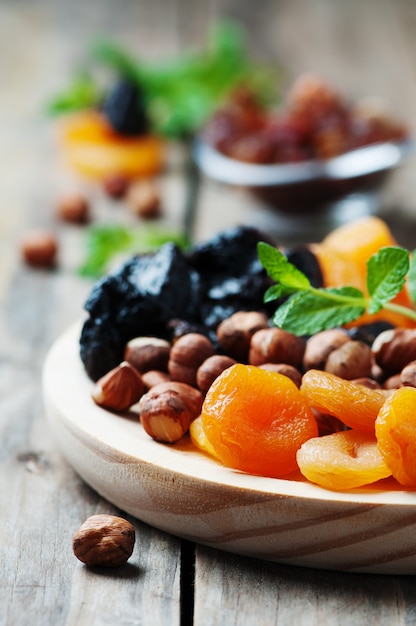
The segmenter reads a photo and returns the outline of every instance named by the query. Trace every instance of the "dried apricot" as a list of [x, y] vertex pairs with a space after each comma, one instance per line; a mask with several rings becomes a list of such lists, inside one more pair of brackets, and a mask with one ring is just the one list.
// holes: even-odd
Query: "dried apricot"
[[294, 383], [284, 375], [249, 365], [236, 364], [224, 371], [214, 382], [207, 393], [202, 409], [201, 415], [203, 430], [216, 455], [224, 465], [253, 474], [272, 477], [277, 477], [288, 474], [297, 469], [296, 452], [302, 443], [318, 434], [317, 424], [311, 408]]
[[335, 490], [343, 490], [356, 488], [376, 482], [391, 475], [391, 471], [386, 465], [378, 448], [376, 438], [372, 434], [357, 430], [349, 430], [307, 440], [297, 452], [297, 460], [301, 473], [309, 480], [323, 487]]
[[402, 485], [416, 488], [416, 389], [411, 387], [404, 387], [395, 391], [386, 401], [380, 411], [375, 424], [375, 432], [381, 454], [386, 464], [390, 469], [395, 479]]
[[151, 135], [142, 135], [135, 137], [124, 137], [114, 132], [106, 121], [104, 117], [94, 111], [86, 111], [69, 116], [62, 121], [59, 128], [59, 137], [64, 157], [70, 166], [84, 175], [99, 178], [104, 178], [115, 173], [128, 177], [149, 176], [153, 175], [160, 171], [163, 165], [164, 157], [164, 147], [161, 139]]
[[[356, 287], [366, 294], [367, 290], [366, 278], [367, 274], [367, 262], [369, 258], [383, 247], [398, 245], [386, 223], [378, 217], [370, 216], [344, 225], [337, 228], [324, 238], [321, 243], [312, 245], [311, 248], [318, 260], [323, 275], [324, 285], [336, 287], [348, 285]], [[385, 310], [377, 314], [365, 314], [358, 319], [361, 324], [383, 319], [399, 326], [414, 327], [415, 323], [398, 313]], [[412, 308], [413, 304], [405, 286], [392, 302]]]
[[333, 374], [323, 371], [313, 369], [306, 371], [303, 376], [300, 390], [312, 407], [324, 413], [328, 413], [340, 419], [343, 423], [351, 428], [373, 432], [376, 418], [380, 409], [385, 401], [385, 396], [379, 391], [343, 379]]
[[217, 458], [217, 456], [214, 449], [208, 440], [206, 436], [201, 416], [198, 416], [190, 425], [189, 432], [191, 440], [195, 446], [204, 452], [213, 457]]

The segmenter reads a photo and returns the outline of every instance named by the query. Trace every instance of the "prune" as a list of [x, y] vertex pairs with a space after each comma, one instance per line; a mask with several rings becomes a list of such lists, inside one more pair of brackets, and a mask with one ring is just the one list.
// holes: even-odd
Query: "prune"
[[[96, 379], [118, 364], [126, 342], [136, 336], [145, 335], [168, 336], [167, 323], [174, 317], [195, 321], [199, 319], [199, 300], [200, 280], [198, 274], [191, 268], [182, 252], [172, 244], [164, 244], [157, 253], [134, 257], [125, 263], [118, 271], [99, 281], [92, 290], [84, 306], [90, 315], [84, 326], [81, 337], [81, 358], [90, 377]], [[110, 346], [107, 346], [107, 333]]]
[[130, 136], [136, 136], [147, 132], [149, 125], [143, 95], [139, 89], [138, 86], [127, 80], [120, 80], [109, 93], [102, 106], [102, 112], [115, 132], [121, 135]]
[[377, 336], [382, 332], [394, 328], [394, 325], [389, 322], [383, 321], [373, 322], [375, 323], [366, 324], [354, 327], [348, 330], [348, 334], [351, 339], [361, 341], [371, 346]]
[[208, 242], [195, 246], [189, 257], [190, 264], [199, 273], [201, 280], [201, 320], [210, 329], [216, 328], [219, 322], [239, 310], [264, 310], [271, 313], [263, 303], [263, 295], [271, 283], [258, 258], [257, 245], [258, 241], [266, 241], [271, 243], [265, 234], [250, 226], [240, 226], [226, 231], [217, 235]]

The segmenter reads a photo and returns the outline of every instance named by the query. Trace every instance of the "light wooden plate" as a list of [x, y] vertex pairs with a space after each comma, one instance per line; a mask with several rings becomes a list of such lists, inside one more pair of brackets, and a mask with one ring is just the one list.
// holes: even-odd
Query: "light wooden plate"
[[90, 486], [116, 506], [153, 526], [183, 538], [233, 553], [294, 565], [354, 572], [408, 574], [416, 574], [416, 492], [399, 490], [393, 480], [381, 481], [370, 489], [362, 489], [344, 493], [331, 492], [297, 479], [285, 480], [257, 477], [230, 470], [196, 450], [186, 437], [180, 444], [165, 445], [154, 442], [143, 430], [134, 410], [122, 415], [115, 415], [96, 406], [90, 396], [93, 384], [86, 375], [79, 357], [79, 340], [80, 328], [78, 324], [69, 329], [51, 348], [44, 367], [44, 395], [47, 412], [63, 452], [74, 469]]

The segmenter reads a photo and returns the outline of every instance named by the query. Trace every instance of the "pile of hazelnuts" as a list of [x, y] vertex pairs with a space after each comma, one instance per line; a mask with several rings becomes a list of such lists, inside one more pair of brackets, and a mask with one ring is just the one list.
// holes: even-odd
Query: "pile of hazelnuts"
[[[205, 396], [211, 385], [222, 372], [238, 362], [285, 374], [300, 388], [303, 372], [312, 369], [324, 370], [340, 377], [381, 391], [387, 395], [391, 390], [403, 385], [416, 386], [416, 329], [394, 328], [383, 330], [371, 344], [362, 340], [353, 338], [345, 329], [337, 328], [323, 331], [308, 338], [300, 337], [282, 329], [272, 326], [264, 313], [256, 311], [240, 311], [221, 322], [217, 329], [217, 349], [208, 337], [197, 332], [189, 332], [178, 337], [171, 343], [164, 339], [149, 337], [134, 338], [126, 344], [123, 362], [96, 382], [91, 396], [96, 404], [114, 411], [137, 410], [143, 428], [155, 440], [165, 443], [177, 442], [188, 430], [191, 423], [200, 413]], [[323, 434], [344, 428], [334, 420], [329, 420], [324, 416], [320, 422]]]
[[[155, 181], [151, 179], [143, 179], [131, 180], [122, 174], [115, 174], [103, 179], [103, 188], [107, 196], [115, 200], [124, 200], [129, 210], [137, 217], [145, 220], [156, 219], [161, 216], [161, 197]], [[46, 269], [56, 267], [59, 248], [57, 233], [48, 228], [34, 228], [23, 235], [21, 242], [21, 255], [25, 263], [31, 267]], [[82, 225], [88, 224], [92, 218], [91, 204], [87, 194], [76, 192], [64, 196], [58, 201], [55, 212], [59, 221], [69, 224]]]

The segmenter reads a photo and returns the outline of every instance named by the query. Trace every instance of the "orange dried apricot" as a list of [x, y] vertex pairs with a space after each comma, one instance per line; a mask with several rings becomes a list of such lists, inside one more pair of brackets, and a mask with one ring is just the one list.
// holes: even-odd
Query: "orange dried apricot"
[[379, 411], [385, 401], [385, 396], [379, 391], [343, 379], [333, 374], [323, 371], [313, 369], [306, 371], [303, 376], [300, 390], [311, 406], [324, 413], [328, 413], [336, 417], [349, 427], [367, 431], [374, 432], [375, 422]]
[[390, 469], [395, 479], [402, 485], [410, 487], [416, 487], [416, 389], [412, 387], [402, 387], [394, 392], [385, 402], [378, 415], [375, 425], [375, 432], [381, 454], [386, 464]]
[[192, 443], [198, 448], [209, 455], [217, 458], [217, 456], [214, 449], [208, 440], [206, 436], [201, 416], [198, 416], [190, 425], [189, 432]]
[[[367, 260], [382, 247], [398, 245], [396, 241], [392, 235], [390, 229], [384, 221], [374, 216], [370, 216], [344, 225], [337, 228], [324, 238], [321, 243], [312, 245], [311, 248], [318, 260], [323, 276], [325, 287], [354, 286], [367, 295], [366, 277], [367, 273]], [[359, 318], [358, 323], [368, 323], [378, 320], [385, 320], [399, 326], [414, 327], [416, 323], [397, 313], [383, 310], [379, 313], [371, 315], [365, 314]], [[400, 293], [393, 299], [394, 303], [413, 308], [413, 304], [405, 286]]]
[[159, 172], [162, 168], [164, 160], [164, 144], [160, 138], [152, 135], [145, 135], [134, 137], [124, 137], [114, 132], [104, 118], [97, 112], [92, 110], [78, 113], [67, 117], [60, 122], [59, 131], [59, 138], [64, 157], [70, 167], [84, 175], [96, 178], [104, 178], [115, 173], [129, 177], [150, 176]]
[[376, 482], [391, 475], [391, 471], [386, 465], [378, 448], [376, 439], [373, 434], [357, 430], [350, 430], [310, 439], [303, 444], [297, 453], [297, 460], [301, 473], [309, 480], [323, 487], [335, 490], [353, 489]]
[[218, 458], [226, 466], [253, 474], [271, 477], [277, 477], [288, 474], [297, 469], [296, 452], [304, 441], [318, 434], [317, 424], [311, 409], [295, 384], [287, 376], [250, 365], [236, 364], [224, 371], [214, 382], [207, 393], [202, 409], [201, 416], [204, 433]]

